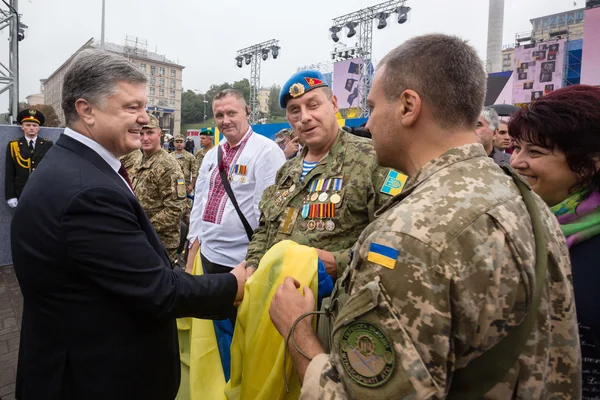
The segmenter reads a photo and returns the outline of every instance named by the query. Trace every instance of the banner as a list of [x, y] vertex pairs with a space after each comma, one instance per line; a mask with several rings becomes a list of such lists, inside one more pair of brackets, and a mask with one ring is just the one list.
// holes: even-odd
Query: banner
[[541, 97], [545, 94], [558, 89], [562, 87], [565, 58], [565, 39], [551, 40], [540, 43], [526, 45], [516, 48], [514, 53], [515, 65], [512, 103], [528, 103]]
[[600, 7], [596, 8], [585, 10], [584, 36], [582, 58], [581, 83], [595, 86], [600, 85]]
[[355, 58], [338, 62], [334, 64], [333, 81], [333, 92], [338, 101], [338, 108], [343, 109], [357, 107], [361, 104], [362, 98], [359, 87], [360, 80], [364, 66], [364, 60], [361, 58]]

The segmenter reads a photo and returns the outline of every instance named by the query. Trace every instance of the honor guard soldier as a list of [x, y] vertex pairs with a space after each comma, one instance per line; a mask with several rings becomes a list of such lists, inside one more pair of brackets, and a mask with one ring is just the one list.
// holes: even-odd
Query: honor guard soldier
[[197, 165], [198, 169], [199, 169], [206, 154], [210, 150], [214, 147], [214, 136], [213, 132], [209, 129], [201, 131], [199, 135], [202, 148], [198, 150], [195, 156], [196, 157]]
[[340, 129], [336, 117], [338, 109], [336, 98], [319, 71], [306, 70], [296, 73], [283, 86], [280, 97], [280, 106], [285, 109], [288, 121], [304, 146], [300, 155], [289, 160], [278, 171], [275, 183], [264, 192], [260, 205], [261, 215], [259, 226], [255, 231], [247, 253], [247, 268], [255, 269], [263, 256], [274, 244], [284, 240], [289, 240], [318, 249], [319, 256], [333, 280], [344, 271], [350, 259], [350, 251], [362, 230], [375, 219], [375, 211], [402, 189], [406, 177], [398, 172], [377, 166], [372, 141], [349, 134]]
[[45, 123], [45, 117], [41, 112], [33, 109], [27, 109], [20, 112], [17, 116], [17, 121], [20, 125], [24, 133], [24, 137], [10, 141], [7, 148], [6, 155], [5, 196], [7, 203], [11, 208], [15, 208], [18, 204], [18, 200], [25, 186], [30, 175], [39, 164], [46, 153], [52, 147], [53, 142], [45, 138], [38, 137], [39, 127]]
[[351, 264], [337, 282], [329, 305], [324, 301], [319, 321], [320, 341], [311, 326], [316, 300], [309, 287], [299, 291], [299, 284], [289, 277], [279, 286], [270, 307], [271, 320], [286, 341], [302, 385], [301, 399], [448, 399], [581, 399], [581, 357], [568, 250], [558, 221], [545, 204], [513, 170], [497, 167], [473, 134], [485, 98], [486, 74], [476, 50], [458, 37], [437, 34], [412, 38], [383, 58], [374, 75], [368, 101], [371, 112], [366, 128], [371, 132], [378, 163], [404, 171], [411, 177], [405, 189], [378, 211], [378, 218], [363, 231], [354, 248]]
[[177, 256], [177, 250], [180, 244], [180, 220], [186, 207], [186, 191], [184, 175], [178, 162], [165, 150], [161, 148], [160, 141], [161, 130], [157, 118], [149, 114], [149, 123], [143, 127], [140, 136], [142, 147], [143, 157], [133, 179], [133, 189], [139, 201], [157, 232], [167, 251], [171, 262], [175, 263]]
[[[186, 194], [191, 194], [194, 189], [198, 171], [198, 167], [196, 163], [196, 158], [188, 151], [184, 149], [184, 139], [182, 135], [176, 136], [174, 141], [175, 145], [175, 151], [171, 155], [179, 164], [183, 172], [186, 189]], [[185, 224], [189, 226], [190, 202], [189, 200], [183, 217]]]

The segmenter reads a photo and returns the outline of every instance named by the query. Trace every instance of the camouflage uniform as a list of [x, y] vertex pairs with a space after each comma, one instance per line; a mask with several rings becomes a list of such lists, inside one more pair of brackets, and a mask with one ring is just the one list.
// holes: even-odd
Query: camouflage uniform
[[[350, 260], [349, 251], [356, 241], [360, 233], [374, 218], [374, 212], [392, 197], [380, 192], [389, 170], [377, 166], [373, 147], [370, 141], [350, 135], [339, 129], [337, 138], [327, 156], [300, 182], [303, 166], [303, 160], [309, 148], [304, 149], [302, 157], [297, 157], [286, 162], [277, 173], [275, 184], [266, 189], [259, 205], [261, 216], [258, 227], [255, 231], [247, 253], [247, 265], [257, 267], [264, 254], [275, 244], [283, 240], [292, 240], [301, 244], [329, 251], [333, 254], [336, 261], [338, 276], [342, 274]], [[332, 230], [308, 230], [308, 221], [319, 219], [303, 218], [302, 211], [304, 204], [324, 204], [317, 199], [311, 200], [309, 191], [314, 182], [321, 179], [343, 177], [342, 187], [338, 193], [342, 201], [335, 205], [335, 217], [322, 219], [325, 221], [332, 220], [336, 227]], [[330, 189], [329, 194], [335, 193]]]
[[[354, 248], [354, 258], [342, 280], [350, 296], [338, 314], [333, 326], [331, 355], [321, 354], [314, 358], [306, 372], [302, 398], [316, 399], [367, 398], [387, 399], [414, 398], [443, 399], [448, 392], [455, 372], [494, 346], [524, 319], [533, 292], [535, 277], [535, 247], [531, 219], [514, 182], [489, 159], [480, 144], [474, 144], [452, 149], [423, 167], [410, 181], [404, 191], [378, 212], [379, 218], [367, 227]], [[539, 197], [535, 196], [540, 210], [548, 245], [548, 275], [544, 283], [536, 322], [519, 360], [504, 379], [485, 395], [485, 399], [577, 399], [581, 397], [580, 354], [568, 251], [558, 223]]]
[[180, 242], [180, 220], [186, 206], [186, 193], [183, 173], [178, 163], [163, 149], [159, 149], [156, 153], [147, 158], [143, 158], [132, 182], [135, 194], [156, 230], [167, 251], [172, 262], [176, 260], [176, 252]]
[[[184, 175], [184, 179], [186, 187], [191, 184], [194, 178], [197, 177], [198, 171], [198, 166], [196, 163], [196, 158], [189, 152], [184, 150], [182, 154], [178, 154], [177, 152], [169, 153], [173, 158], [177, 160], [182, 170]], [[189, 226], [189, 219], [191, 207], [191, 200], [188, 199], [186, 202], [186, 206], [183, 217], [185, 223]]]
[[210, 149], [204, 148], [202, 148], [197, 151], [195, 156], [196, 160], [196, 171], [198, 174], [198, 171], [202, 163], [203, 159], [208, 151], [215, 147], [214, 146]]
[[141, 150], [134, 150], [134, 151], [126, 155], [119, 158], [119, 159], [127, 171], [131, 180], [135, 175], [135, 173], [143, 157]]

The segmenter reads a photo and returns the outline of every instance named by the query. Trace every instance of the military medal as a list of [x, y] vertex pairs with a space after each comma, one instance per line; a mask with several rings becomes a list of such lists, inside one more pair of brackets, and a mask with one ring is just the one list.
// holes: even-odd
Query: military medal
[[316, 226], [316, 222], [313, 220], [311, 220], [307, 222], [307, 228], [309, 231], [313, 231], [314, 230]]
[[319, 231], [324, 231], [325, 227], [325, 225], [323, 221], [322, 220], [318, 220], [316, 223], [316, 229]]
[[298, 223], [298, 228], [302, 231], [306, 231], [308, 227], [308, 221], [304, 220], [300, 220]]
[[246, 183], [246, 178], [245, 176], [241, 176], [239, 181], [241, 182], [239, 183]]
[[240, 177], [241, 179], [240, 175], [233, 175], [233, 181], [240, 181]]
[[310, 198], [310, 201], [314, 202], [318, 200], [319, 194], [316, 192], [312, 193], [312, 194]]
[[334, 231], [335, 229], [335, 224], [332, 220], [328, 220], [325, 224], [325, 229], [330, 232]]
[[328, 197], [328, 194], [325, 192], [319, 193], [318, 200], [323, 203], [327, 201]]
[[341, 200], [341, 196], [339, 194], [335, 193], [330, 197], [330, 202], [334, 204], [339, 204]]

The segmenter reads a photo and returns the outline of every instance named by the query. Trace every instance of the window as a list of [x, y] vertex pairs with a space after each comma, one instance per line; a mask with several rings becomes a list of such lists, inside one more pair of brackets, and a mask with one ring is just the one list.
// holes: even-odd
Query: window
[[151, 75], [155, 75], [156, 73], [156, 66], [151, 65], [153, 66], [150, 67], [150, 71]]
[[161, 78], [163, 77], [159, 78], [159, 86], [165, 86], [165, 78]]
[[159, 93], [159, 97], [165, 97], [165, 92], [164, 88], [160, 88]]
[[154, 105], [154, 101], [155, 101], [154, 97], [150, 97], [148, 101], [149, 106], [150, 105]]
[[175, 100], [169, 100], [169, 105], [174, 106], [175, 106]]
[[164, 67], [160, 67], [159, 71], [159, 75], [162, 76], [166, 75], [165, 74], [165, 69]]
[[171, 80], [170, 83], [170, 87], [171, 89], [175, 89], [175, 80]]
[[173, 99], [174, 97], [175, 99], [175, 90], [170, 90], [170, 94], [169, 97]]
[[151, 85], [155, 85], [156, 83], [156, 81], [155, 76], [151, 76], [150, 79], [150, 83]]
[[146, 72], [146, 64], [142, 63], [139, 67], [140, 71], [145, 72]]
[[171, 69], [170, 74], [171, 72], [171, 77], [174, 78], [176, 78], [176, 71], [175, 69]]
[[150, 96], [154, 96], [155, 94], [155, 89], [154, 87], [150, 87]]

